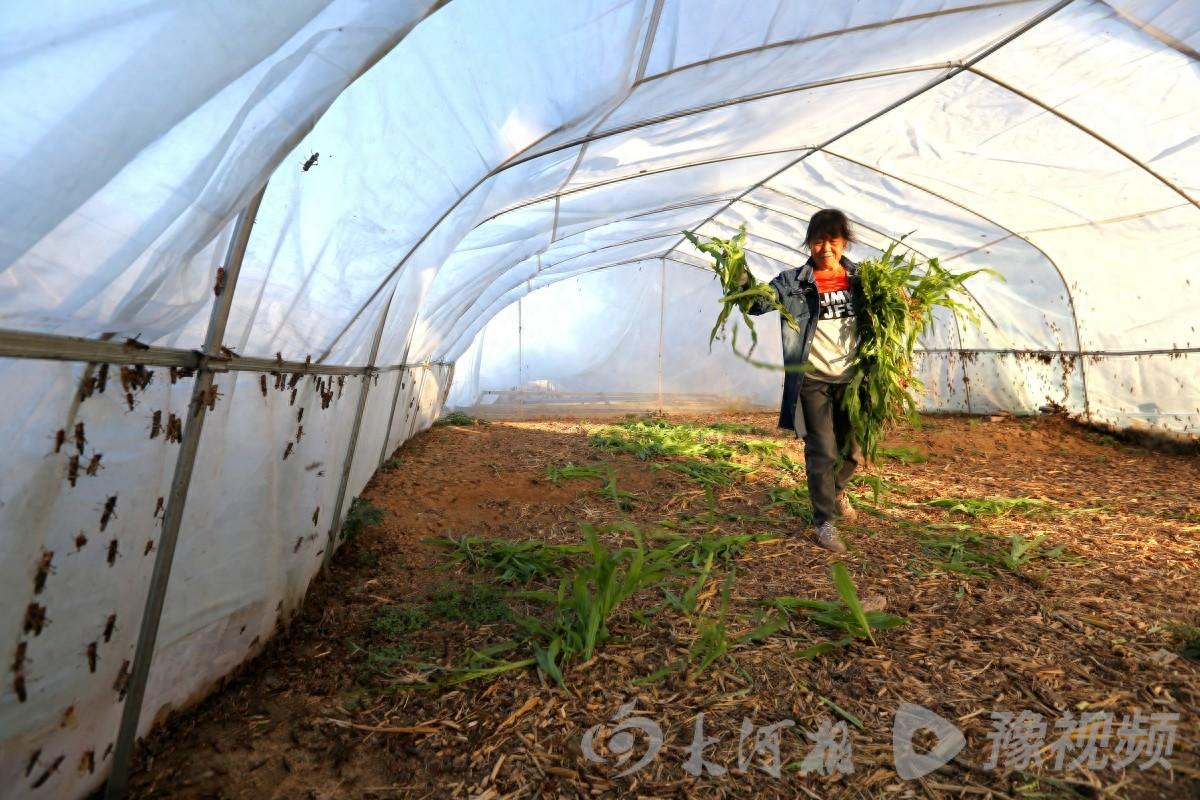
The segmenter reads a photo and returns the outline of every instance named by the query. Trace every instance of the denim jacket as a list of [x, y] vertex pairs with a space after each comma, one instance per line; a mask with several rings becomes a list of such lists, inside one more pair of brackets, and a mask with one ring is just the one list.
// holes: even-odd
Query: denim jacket
[[[793, 315], [801, 331], [795, 331], [781, 320], [782, 349], [785, 366], [798, 366], [807, 363], [819, 316], [819, 297], [814, 275], [814, 263], [810, 257], [802, 267], [785, 270], [769, 283], [779, 301]], [[803, 372], [785, 372], [779, 427], [795, 430], [798, 436], [804, 436], [803, 420], [797, 418], [796, 409]], [[856, 264], [844, 256], [840, 261], [850, 280], [852, 301], [857, 321], [865, 320], [861, 282]], [[774, 310], [767, 300], [757, 300], [749, 310], [751, 314], [758, 315]]]

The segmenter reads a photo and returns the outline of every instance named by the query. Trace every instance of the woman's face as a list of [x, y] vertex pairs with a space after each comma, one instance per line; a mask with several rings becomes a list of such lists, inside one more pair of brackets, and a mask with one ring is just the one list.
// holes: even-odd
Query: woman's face
[[811, 252], [816, 269], [831, 269], [839, 266], [847, 241], [841, 237], [832, 237], [815, 240], [811, 245]]

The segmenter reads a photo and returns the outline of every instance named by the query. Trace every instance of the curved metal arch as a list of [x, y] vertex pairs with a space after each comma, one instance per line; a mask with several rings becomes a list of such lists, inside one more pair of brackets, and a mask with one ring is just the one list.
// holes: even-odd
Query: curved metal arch
[[[721, 196], [676, 203], [604, 222], [584, 229], [558, 240], [560, 242], [573, 238], [610, 225], [660, 213], [685, 208], [722, 202], [729, 198]], [[539, 264], [534, 274], [542, 272], [544, 268], [540, 265], [540, 258], [547, 253], [547, 247], [539, 251], [507, 265], [491, 279], [493, 283], [504, 281], [516, 267], [532, 258], [539, 258]], [[453, 331], [461, 318], [475, 306], [482, 295], [479, 295], [467, 305], [465, 309], [452, 316], [457, 320], [449, 329]], [[578, 257], [596, 252], [598, 250], [592, 250], [573, 257]], [[504, 290], [506, 293], [515, 287], [510, 287]], [[625, 245], [633, 242], [626, 240]]]
[[[602, 246], [563, 260], [544, 268], [539, 266], [534, 276], [545, 274], [556, 279], [550, 283], [610, 267], [650, 260], [658, 260], [659, 257], [652, 254], [622, 261], [590, 267], [558, 276], [551, 270], [573, 259], [595, 254], [604, 250], [628, 245], [643, 241], [672, 237], [675, 233], [668, 233], [633, 239]], [[462, 335], [455, 332], [462, 320], [468, 317], [472, 309], [477, 308], [481, 295], [454, 316], [448, 332], [454, 337], [453, 341], [457, 344]], [[513, 269], [520, 264], [540, 255], [536, 254], [509, 266], [493, 280], [493, 285], [508, 277]], [[763, 258], [786, 265], [788, 263], [751, 248], [746, 248], [747, 251]], [[529, 281], [529, 277], [522, 277], [503, 291], [499, 297], [505, 296], [521, 284]], [[710, 270], [696, 265], [685, 264], [694, 269], [705, 272]], [[495, 300], [488, 303], [489, 309]]]
[[[480, 178], [468, 189], [459, 195], [428, 228], [408, 250], [393, 269], [389, 272], [317, 359], [317, 363], [324, 362], [339, 341], [386, 286], [398, 273], [417, 250], [453, 211], [487, 181], [519, 163], [523, 163], [522, 157], [546, 140], [568, 127], [569, 123], [563, 123], [539, 137], [507, 158]], [[655, 0], [646, 36], [641, 43], [637, 76], [643, 74], [650, 46], [658, 26], [664, 0]]]
[[1033, 0], [995, 0], [991, 2], [986, 2], [939, 11], [912, 15], [829, 31], [811, 36], [789, 39], [725, 54], [685, 64], [644, 78], [640, 83], [646, 83], [664, 78], [677, 73], [719, 62], [743, 57], [773, 49], [794, 46], [864, 31], [884, 28], [916, 21], [996, 8], [1028, 2]]
[[[540, 150], [525, 154], [511, 164], [506, 165], [505, 169], [557, 152], [574, 147], [584, 148], [593, 142], [677, 119], [700, 115], [708, 112], [765, 99], [831, 86], [871, 79], [953, 68], [963, 63], [956, 61], [944, 61], [934, 63], [892, 68], [830, 78], [755, 92], [638, 120], [602, 131], [596, 130], [597, 125], [586, 135]], [[606, 113], [605, 120], [617, 109], [613, 108]]]
[[[567, 181], [577, 170], [582, 158], [582, 148], [592, 141], [671, 119], [684, 117], [772, 96], [876, 77], [945, 68], [959, 62], [943, 62], [939, 64], [899, 68], [799, 85], [787, 89], [757, 94], [687, 110], [649, 121], [643, 121], [602, 133], [593, 132], [584, 137], [540, 151], [533, 150], [541, 143], [565, 129], [565, 124], [548, 132], [514, 154], [480, 178], [454, 201], [416, 241], [326, 348], [317, 361], [323, 361], [367, 307], [449, 215], [468, 197], [489, 180], [506, 171], [525, 162], [577, 146], [581, 147], [581, 151], [568, 175]], [[562, 196], [589, 188], [594, 188], [647, 174], [659, 174], [664, 169], [576, 188], [567, 193], [562, 191], [565, 181], [556, 192], [502, 210], [480, 222], [484, 224], [502, 215], [539, 202], [555, 199], [554, 226], [557, 227], [558, 205]], [[768, 151], [750, 155], [766, 155], [798, 151], [807, 148], [790, 148], [786, 150]], [[727, 158], [688, 164], [692, 166], [732, 159]], [[597, 126], [614, 111], [615, 107], [603, 116]]]
[[[456, 352], [455, 359], [469, 346], [469, 342], [463, 342], [469, 335], [474, 335], [503, 309], [518, 299], [547, 286], [578, 276], [607, 269], [639, 263], [653, 263], [659, 260], [658, 256], [647, 255], [608, 264], [558, 276], [553, 276], [552, 280], [517, 297], [507, 298], [512, 292], [528, 281], [523, 278], [503, 293], [492, 300], [482, 311], [474, 317], [469, 325], [451, 340], [452, 346], [441, 348], [441, 353], [436, 358], [431, 354], [431, 359], [449, 361], [449, 355]], [[470, 327], [480, 320], [483, 322], [472, 332]], [[502, 305], [494, 311], [490, 310], [503, 301]]]
[[1195, 61], [1200, 61], [1200, 52], [1165, 31], [1138, 18], [1126, 11], [1118, 9], [1108, 0], [1096, 0], [1101, 4], [1109, 8], [1114, 15], [1166, 46]]
[[729, 155], [680, 163], [605, 180], [598, 181], [553, 194], [544, 194], [505, 208], [482, 220], [477, 227], [524, 208], [575, 194], [621, 183], [680, 170], [746, 159], [762, 158], [771, 156], [811, 150], [815, 149], [816, 145], [806, 144], [800, 146], [733, 155]]
[[[746, 188], [736, 199], [740, 199], [755, 189], [807, 159], [812, 153], [824, 150], [832, 144], [901, 106], [935, 88], [1003, 47], [1070, 4], [1074, 0], [1060, 0], [1060, 2], [1038, 14], [975, 55], [901, 98], [874, 112], [830, 138], [812, 150]], [[682, 237], [664, 256], [683, 242]], [[723, 209], [715, 212], [713, 216], [722, 213]]]
[[1107, 138], [1048, 104], [975, 66], [967, 66], [966, 71], [984, 79], [1033, 104], [1099, 142], [1120, 155], [1167, 187], [1200, 210], [1200, 201], [1192, 197], [1180, 187]]
[[[393, 269], [385, 277], [364, 303], [332, 340], [318, 359], [318, 363], [327, 357], [339, 340], [353, 325], [369, 305], [427, 239], [465, 198], [469, 196], [485, 182], [496, 175], [529, 159], [555, 152], [555, 148], [550, 148], [535, 155], [531, 153], [536, 146], [565, 127], [559, 126], [508, 158], [473, 184], [471, 188], [459, 196], [412, 246]], [[1053, 6], [1043, 11], [965, 62], [945, 62], [954, 64], [947, 72], [875, 114], [868, 117], [829, 140], [820, 147], [826, 146], [947, 80], [1021, 35], [1070, 3], [1074, 0], [1061, 0]], [[505, 210], [499, 213], [507, 213], [522, 207], [554, 198], [556, 203], [555, 216], [557, 220], [557, 204], [564, 193], [560, 192], [553, 195], [540, 198]], [[756, 186], [776, 176], [808, 157], [802, 156], [790, 164], [763, 179]], [[835, 82], [845, 82], [856, 79], [852, 76]], [[803, 148], [793, 148], [777, 152], [793, 152]], [[899, 71], [912, 72], [915, 68], [903, 68]], [[643, 52], [647, 46], [647, 42], [643, 41]], [[591, 188], [606, 184], [592, 184]], [[485, 222], [495, 218], [498, 214], [488, 218]], [[742, 194], [753, 190], [753, 185]], [[705, 108], [693, 114], [712, 109]], [[945, 68], [934, 66], [925, 69]], [[655, 172], [638, 174], [660, 174]]]

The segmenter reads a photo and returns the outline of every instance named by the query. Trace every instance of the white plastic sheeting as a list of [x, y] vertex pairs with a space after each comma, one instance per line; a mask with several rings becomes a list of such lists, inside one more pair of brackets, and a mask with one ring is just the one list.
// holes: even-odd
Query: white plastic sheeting
[[[859, 225], [864, 256], [897, 239], [960, 270], [988, 266], [1005, 276], [972, 281], [978, 329], [942, 317], [924, 341], [928, 407], [967, 411], [1030, 410], [1050, 400], [1099, 422], [1200, 433], [1196, 316], [1200, 292], [1200, 7], [1195, 0], [864, 0], [852, 3], [714, 0], [453, 0], [422, 21], [437, 3], [330, 0], [281, 3], [8, 2], [0, 34], [0, 329], [94, 338], [106, 335], [186, 350], [200, 346], [234, 216], [269, 178], [233, 298], [225, 345], [245, 356], [363, 367], [382, 324], [378, 366], [407, 368], [345, 378], [338, 398], [323, 409], [313, 374], [300, 379], [295, 401], [246, 372], [217, 375], [221, 395], [202, 437], [140, 728], [202, 691], [258, 647], [301, 599], [325, 546], [363, 382], [372, 383], [348, 477], [347, 503], [386, 453], [432, 421], [450, 391], [459, 406], [507, 389], [569, 393], [773, 405], [780, 377], [706, 345], [717, 287], [679, 230], [726, 236], [748, 224], [752, 267], [762, 279], [804, 261], [797, 245], [815, 208], [843, 207]], [[7, 671], [0, 700], [0, 786], [15, 796], [79, 796], [103, 780], [157, 537], [157, 502], [170, 485], [177, 445], [151, 435], [154, 413], [185, 415], [191, 379], [174, 386], [161, 366], [130, 411], [113, 364], [108, 391], [78, 400], [85, 365], [9, 358], [0, 367], [8, 408], [0, 466], [0, 661]], [[774, 319], [763, 317], [756, 358], [779, 358]], [[82, 461], [74, 487], [68, 479], [71, 454]], [[74, 423], [83, 422], [87, 441], [76, 449]]]

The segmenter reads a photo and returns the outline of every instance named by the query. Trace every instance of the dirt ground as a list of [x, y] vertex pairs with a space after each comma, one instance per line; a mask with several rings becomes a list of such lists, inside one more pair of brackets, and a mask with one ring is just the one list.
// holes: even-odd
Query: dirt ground
[[[725, 442], [771, 440], [776, 462], [748, 452], [737, 459], [757, 470], [713, 491], [711, 501], [691, 476], [654, 467], [669, 461], [597, 449], [588, 437], [600, 424], [561, 420], [436, 427], [406, 444], [363, 493], [384, 515], [341, 548], [330, 573], [316, 582], [292, 627], [206, 702], [172, 718], [142, 746], [133, 777], [133, 796], [198, 798], [469, 797], [1125, 797], [1200, 798], [1200, 663], [1183, 653], [1200, 620], [1200, 459], [1136, 448], [1052, 416], [1033, 419], [936, 417], [890, 438], [889, 446], [916, 448], [926, 461], [881, 458], [876, 472], [892, 485], [877, 501], [867, 484], [852, 489], [860, 517], [840, 526], [850, 551], [837, 556], [815, 547], [795, 507], [772, 502], [772, 489], [804, 486], [802, 470], [787, 467], [779, 453], [803, 463], [801, 445], [774, 429], [774, 414], [667, 417], [671, 423], [752, 423], [764, 432], [720, 434]], [[659, 587], [639, 592], [618, 609], [609, 624], [612, 636], [590, 661], [564, 667], [564, 690], [531, 665], [470, 682], [420, 689], [486, 646], [522, 638], [504, 608], [529, 611], [535, 602], [512, 591], [556, 588], [557, 580], [498, 587], [488, 569], [449, 563], [450, 549], [425, 540], [441, 536], [581, 543], [581, 526], [622, 522], [684, 536], [754, 534], [700, 582], [689, 614], [669, 607]], [[763, 601], [782, 596], [836, 600], [830, 568], [843, 561], [862, 596], [880, 597], [906, 623], [809, 658], [801, 650], [837, 637], [800, 613], [762, 636], [744, 636], [763, 620]], [[918, 704], [959, 727], [967, 744], [948, 764], [910, 781], [897, 774], [892, 729], [902, 703]], [[974, 573], [947, 567], [947, 550], [930, 549], [938, 535], [976, 534], [1005, 544], [1012, 534], [1066, 548], [1011, 569], [993, 564]], [[1121, 722], [1133, 713], [1179, 715], [1162, 723], [1173, 735], [1168, 763], [1119, 767]], [[660, 727], [663, 743], [657, 757], [627, 777], [616, 777], [651, 746], [640, 734], [622, 766], [617, 716], [625, 710]], [[997, 712], [1023, 713], [1042, 744], [1039, 766], [998, 747]], [[1033, 513], [977, 517], [927, 503], [937, 498], [999, 498], [1051, 500]], [[567, 464], [611, 463], [619, 489], [636, 494], [628, 508], [598, 492], [598, 479], [547, 481], [546, 468]], [[769, 774], [770, 752], [738, 765], [743, 719], [754, 729], [780, 722], [780, 776]], [[1067, 764], [1055, 765], [1056, 722], [1098, 712], [1113, 714], [1111, 730], [1098, 721], [1068, 741]], [[705, 736], [716, 740], [700, 754], [725, 774], [693, 776], [687, 769], [700, 712]], [[702, 671], [695, 657], [717, 623], [726, 626], [728, 650]], [[806, 756], [832, 734], [845, 760], [805, 763]], [[628, 528], [601, 530], [605, 544], [630, 543]], [[1091, 735], [1094, 760], [1069, 766]], [[918, 754], [934, 744], [927, 731], [915, 737]], [[524, 659], [530, 654], [519, 645], [497, 658]], [[605, 722], [588, 747], [587, 731]]]

